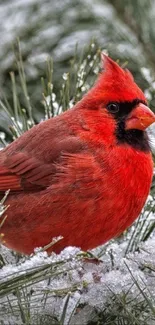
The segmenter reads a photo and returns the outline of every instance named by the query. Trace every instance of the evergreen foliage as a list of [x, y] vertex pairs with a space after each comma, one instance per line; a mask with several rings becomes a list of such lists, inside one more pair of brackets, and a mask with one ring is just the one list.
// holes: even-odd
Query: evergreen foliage
[[[71, 1], [54, 1], [50, 12], [50, 0], [31, 0], [27, 6], [25, 2], [15, 0], [13, 5], [11, 1], [3, 1], [0, 10], [0, 17], [3, 9], [5, 37], [10, 37], [9, 42], [4, 41], [2, 32], [0, 32], [2, 43], [0, 57], [1, 78], [0, 82], [2, 87], [0, 103], [1, 110], [0, 137], [2, 146], [16, 138], [41, 120], [52, 117], [73, 106], [93, 84], [99, 71], [100, 54], [101, 48], [108, 51], [110, 55], [131, 70], [140, 86], [145, 90], [150, 106], [154, 109], [155, 80], [154, 75], [155, 65], [154, 46], [155, 30], [154, 25], [155, 5], [153, 0], [124, 0], [74, 1], [74, 9]], [[154, 257], [154, 230], [155, 226], [154, 215], [154, 183], [153, 181], [150, 197], [140, 217], [130, 229], [116, 240], [92, 252], [84, 253], [75, 249], [66, 251], [57, 256], [48, 257], [43, 249], [36, 251], [32, 257], [21, 256], [1, 247], [0, 252], [0, 324], [53, 325], [155, 325], [154, 276], [155, 272]], [[8, 213], [4, 198], [0, 205], [0, 228]], [[10, 16], [13, 11], [22, 15], [20, 30], [18, 20], [12, 25]], [[82, 259], [92, 259], [97, 258], [104, 262], [97, 265], [86, 263]], [[81, 55], [84, 43], [88, 43], [94, 36], [96, 40], [90, 43]], [[10, 45], [12, 41], [14, 45], [14, 55]], [[21, 42], [15, 40], [19, 35]], [[10, 26], [6, 23], [9, 16]], [[79, 43], [75, 50], [75, 41]], [[50, 58], [51, 53], [55, 62]]]

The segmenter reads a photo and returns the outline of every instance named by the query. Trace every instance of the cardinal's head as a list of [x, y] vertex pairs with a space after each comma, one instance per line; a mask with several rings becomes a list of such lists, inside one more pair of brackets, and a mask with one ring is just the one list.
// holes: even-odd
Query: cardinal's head
[[[102, 53], [102, 70], [94, 86], [86, 95], [83, 99], [83, 106], [90, 111], [91, 109], [94, 116], [94, 126], [97, 122], [97, 127], [104, 136], [105, 131], [107, 130], [112, 133], [115, 137], [117, 144], [126, 144], [145, 151], [150, 150], [148, 137], [145, 131], [148, 126], [155, 122], [155, 114], [147, 107], [147, 101], [143, 92], [135, 82], [133, 77], [129, 70], [121, 68], [119, 65], [106, 55]], [[96, 116], [100, 117], [100, 121], [96, 122]], [[108, 141], [109, 145], [110, 141]]]

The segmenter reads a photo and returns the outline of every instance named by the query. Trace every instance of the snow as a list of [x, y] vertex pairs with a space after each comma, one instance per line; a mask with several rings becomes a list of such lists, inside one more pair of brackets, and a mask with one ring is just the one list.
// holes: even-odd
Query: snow
[[[107, 304], [112, 304], [113, 295], [119, 300], [120, 295], [124, 294], [135, 301], [140, 302], [142, 298], [140, 291], [136, 284], [136, 280], [142, 291], [147, 286], [147, 294], [154, 298], [155, 294], [154, 276], [155, 266], [154, 252], [155, 242], [154, 232], [146, 242], [142, 242], [146, 230], [154, 221], [154, 212], [144, 211], [137, 225], [136, 240], [134, 236], [134, 246], [131, 236], [135, 228], [135, 224], [131, 229], [122, 239], [113, 240], [108, 244], [93, 251], [95, 255], [101, 255], [99, 264], [84, 261], [80, 248], [68, 247], [57, 256], [54, 252], [50, 256], [39, 248], [29, 257], [24, 256], [20, 258], [2, 245], [0, 249], [0, 280], [0, 322], [4, 325], [24, 324], [24, 320], [21, 311], [20, 301], [25, 314], [30, 312], [31, 324], [38, 324], [38, 317], [42, 319], [47, 316], [51, 317], [56, 316], [65, 325], [75, 325], [84, 324], [96, 317], [95, 309], [102, 310], [106, 308]], [[33, 35], [34, 50], [32, 52], [32, 44], [28, 46], [27, 42], [22, 42], [22, 49], [31, 49], [28, 60], [31, 64], [36, 65], [47, 60], [52, 47], [55, 43], [54, 55], [58, 62], [63, 60], [74, 53], [75, 43], [79, 41], [80, 48], [92, 38], [92, 31], [84, 28], [79, 30], [70, 29], [70, 33], [61, 38], [63, 31], [62, 25], [54, 21], [50, 26], [48, 20], [46, 25], [36, 31]], [[18, 9], [25, 7], [21, 12], [17, 10], [16, 14], [11, 14], [12, 4], [8, 2], [0, 6], [0, 14], [3, 27], [0, 32], [2, 49], [0, 57], [3, 61], [2, 68], [8, 67], [13, 60], [13, 54], [7, 51], [7, 47], [16, 37], [19, 32], [25, 31], [30, 22], [33, 28], [38, 19], [35, 13], [30, 16], [28, 6], [38, 4], [40, 20], [49, 13], [49, 2], [45, 1], [43, 5], [41, 0], [14, 0], [14, 6]], [[100, 24], [100, 18], [112, 19], [114, 14], [112, 7], [102, 4], [98, 1], [94, 3], [90, 0], [85, 0], [84, 3], [88, 5]], [[127, 37], [128, 31], [124, 27], [124, 42], [117, 47], [115, 51], [126, 52], [136, 53], [139, 63], [143, 58], [136, 40], [130, 31], [130, 36], [133, 40], [133, 45], [129, 44]], [[146, 90], [147, 99], [152, 99], [151, 91], [155, 89], [155, 83], [149, 69], [142, 68], [141, 72], [152, 88]], [[79, 70], [77, 84], [84, 93], [90, 86], [83, 84], [83, 78], [85, 74], [85, 67], [86, 61], [84, 61]], [[94, 25], [93, 34], [104, 43], [109, 40], [104, 27], [98, 29]], [[64, 19], [67, 28], [71, 19], [76, 25], [77, 15], [74, 9], [66, 10]], [[58, 104], [55, 93], [45, 98], [46, 103], [49, 107], [51, 102], [56, 111], [63, 109]], [[52, 5], [62, 11], [68, 1], [56, 1]], [[48, 43], [49, 49], [40, 49], [41, 39]], [[119, 33], [120, 22], [116, 20], [114, 36]], [[37, 76], [37, 70], [35, 66], [29, 75]], [[137, 234], [142, 225], [144, 225], [139, 237]], [[93, 67], [93, 62], [90, 57], [89, 67]], [[152, 135], [151, 143], [155, 149], [154, 139]], [[65, 72], [63, 78], [65, 82], [68, 76]], [[72, 107], [74, 101], [70, 100], [69, 107]], [[18, 125], [22, 129], [22, 124], [18, 120]], [[152, 197], [148, 199], [154, 204]], [[98, 74], [96, 68], [93, 73]], [[4, 139], [3, 132], [0, 136]], [[53, 92], [53, 84], [50, 88]], [[131, 305], [125, 307], [131, 309]], [[153, 324], [150, 319], [149, 325]], [[2, 266], [4, 259], [5, 265]], [[81, 13], [83, 16], [84, 9]], [[126, 255], [127, 246], [128, 250]]]

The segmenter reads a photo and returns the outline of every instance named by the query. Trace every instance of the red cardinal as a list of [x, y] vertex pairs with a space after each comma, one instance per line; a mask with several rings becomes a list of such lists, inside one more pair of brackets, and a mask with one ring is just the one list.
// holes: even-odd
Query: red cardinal
[[62, 235], [63, 239], [54, 245], [53, 250], [58, 252], [68, 245], [80, 247], [84, 250], [91, 249], [118, 235], [131, 225], [141, 212], [149, 192], [153, 171], [153, 165], [148, 138], [145, 129], [155, 121], [155, 116], [147, 106], [145, 96], [134, 81], [130, 72], [121, 68], [111, 59], [103, 55], [102, 58], [104, 71], [100, 75], [93, 88], [70, 110], [54, 118], [45, 121], [28, 131], [0, 152], [0, 191], [2, 195], [9, 188], [10, 193], [6, 203], [9, 207], [7, 211], [7, 218], [0, 231], [4, 234], [5, 245], [14, 250], [24, 253], [29, 254], [37, 247], [44, 246], [51, 242], [53, 237]]

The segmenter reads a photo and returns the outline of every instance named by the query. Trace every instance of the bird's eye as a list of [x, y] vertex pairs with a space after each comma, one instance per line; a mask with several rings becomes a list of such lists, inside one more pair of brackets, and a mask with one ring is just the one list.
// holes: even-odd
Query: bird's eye
[[107, 108], [110, 113], [117, 113], [119, 110], [119, 104], [115, 103], [112, 103], [108, 104]]

